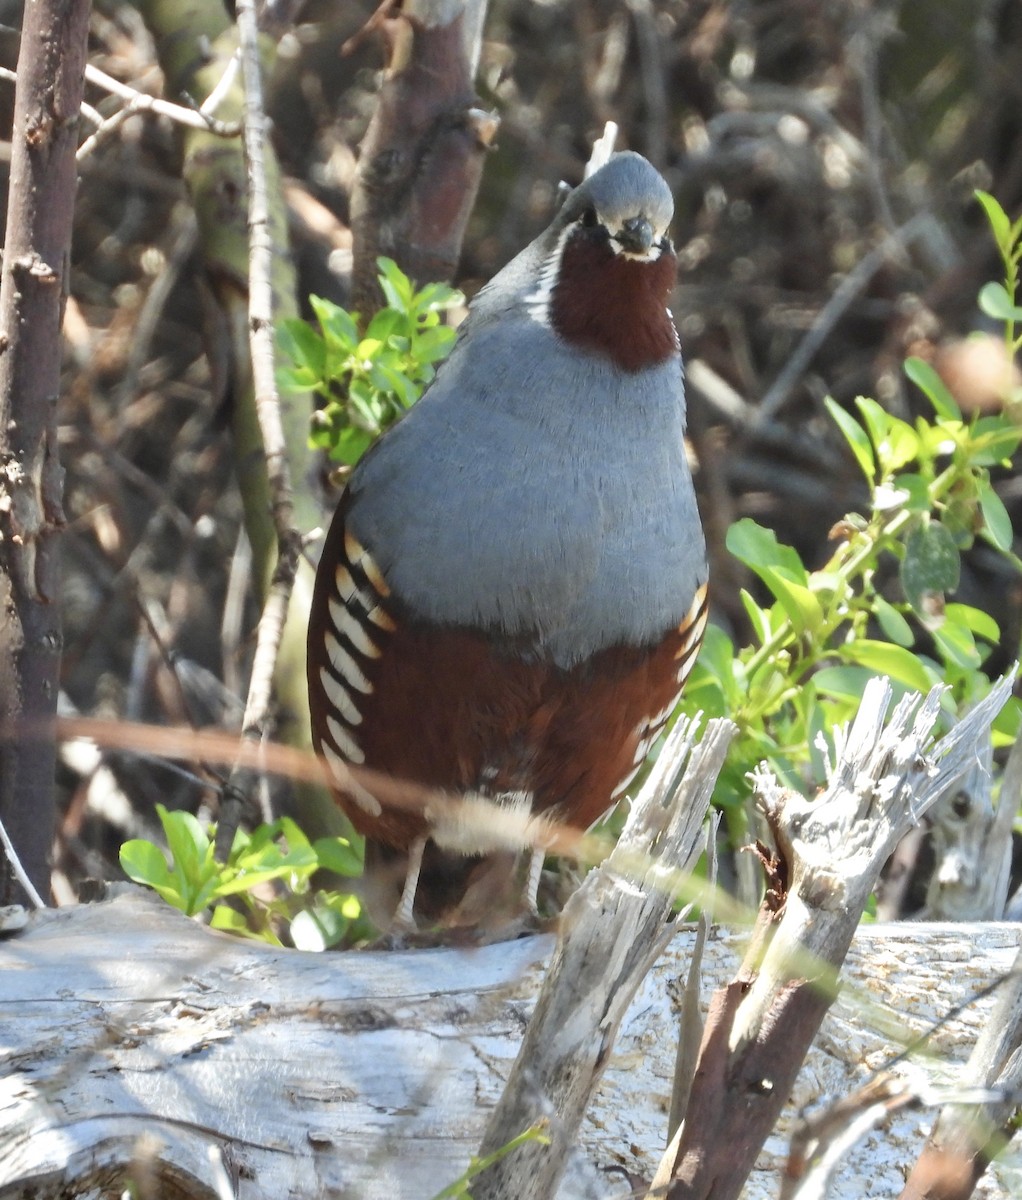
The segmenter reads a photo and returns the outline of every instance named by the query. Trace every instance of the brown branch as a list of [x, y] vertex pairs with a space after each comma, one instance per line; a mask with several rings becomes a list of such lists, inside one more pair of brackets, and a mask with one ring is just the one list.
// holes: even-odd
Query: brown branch
[[[6, 236], [0, 291], [0, 612], [0, 722], [43, 721], [55, 714], [61, 646], [59, 614], [59, 532], [63, 524], [63, 474], [56, 449], [61, 335], [76, 180], [75, 157], [82, 100], [89, 13], [88, 0], [38, 0], [26, 7], [17, 75]], [[53, 831], [55, 746], [50, 736], [22, 739], [0, 747], [0, 814], [28, 876], [40, 892], [48, 893], [47, 858]], [[0, 900], [13, 889], [7, 868], [0, 871]]]
[[374, 115], [362, 143], [351, 206], [354, 243], [353, 304], [366, 317], [383, 302], [377, 280], [377, 257], [391, 256], [417, 282], [451, 279], [456, 267], [467, 222], [480, 183], [485, 152], [496, 134], [498, 118], [477, 108], [473, 79], [486, 0], [441, 4], [434, 0], [406, 0], [397, 16], [377, 19], [388, 40], [388, 67]]

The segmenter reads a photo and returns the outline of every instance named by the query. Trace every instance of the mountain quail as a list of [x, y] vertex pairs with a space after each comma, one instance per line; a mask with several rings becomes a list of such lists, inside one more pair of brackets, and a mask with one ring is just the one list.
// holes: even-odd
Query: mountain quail
[[[476, 295], [452, 352], [417, 405], [366, 454], [348, 481], [326, 540], [317, 576], [309, 633], [309, 682], [314, 737], [338, 802], [367, 841], [367, 876], [376, 879], [376, 912], [397, 910], [397, 922], [471, 923], [486, 918], [486, 905], [507, 904], [517, 860], [481, 822], [432, 822], [420, 811], [382, 806], [370, 788], [354, 782], [346, 764], [500, 806], [544, 814], [585, 830], [624, 793], [672, 711], [698, 651], [707, 616], [705, 547], [684, 447], [685, 401], [679, 339], [667, 305], [678, 269], [667, 231], [674, 205], [667, 183], [642, 156], [619, 152], [570, 193], [550, 226]], [[532, 905], [538, 874], [534, 858], [529, 887], [516, 894]]]

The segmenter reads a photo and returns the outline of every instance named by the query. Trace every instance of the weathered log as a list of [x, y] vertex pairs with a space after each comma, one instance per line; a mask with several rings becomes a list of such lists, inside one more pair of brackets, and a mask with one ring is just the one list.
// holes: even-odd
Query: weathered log
[[[246, 943], [211, 932], [135, 888], [106, 903], [36, 913], [24, 931], [0, 944], [0, 1197], [83, 1195], [85, 1182], [101, 1180], [114, 1196], [133, 1178], [142, 1196], [216, 1196], [208, 1149], [222, 1152], [241, 1200], [336, 1196], [414, 1200], [433, 1196], [466, 1168], [510, 1069], [554, 942], [543, 936], [472, 950], [451, 949], [316, 955]], [[828, 1014], [782, 1117], [745, 1189], [746, 1200], [774, 1197], [797, 1114], [859, 1087], [912, 1039], [1010, 968], [1018, 945], [1018, 925], [901, 925], [864, 927], [857, 934], [846, 966], [845, 989]], [[630, 1194], [626, 1174], [650, 1179], [663, 1148], [673, 1067], [678, 975], [685, 972], [695, 934], [685, 929], [674, 940], [640, 989], [623, 1023], [559, 1196], [601, 1198]], [[839, 1170], [832, 1195], [842, 1200], [897, 1194], [930, 1126], [926, 1112], [904, 1110], [852, 1152]], [[967, 1058], [993, 1001], [989, 997], [957, 1014], [932, 1037], [927, 1057], [895, 1067], [947, 1078]], [[744, 951], [741, 935], [718, 932], [706, 948], [703, 995], [731, 980]], [[1016, 1194], [996, 1162], [975, 1193], [990, 1198]]]

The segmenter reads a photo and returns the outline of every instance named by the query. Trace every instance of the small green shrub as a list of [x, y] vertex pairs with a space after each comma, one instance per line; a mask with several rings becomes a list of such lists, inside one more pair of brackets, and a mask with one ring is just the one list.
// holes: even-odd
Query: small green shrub
[[[746, 773], [765, 758], [783, 779], [800, 789], [823, 779], [823, 758], [836, 726], [853, 717], [869, 677], [886, 673], [900, 690], [925, 692], [938, 683], [948, 686], [944, 707], [949, 720], [985, 694], [991, 684], [980, 668], [1001, 636], [995, 620], [978, 608], [949, 600], [959, 584], [962, 553], [980, 538], [1019, 568], [1010, 518], [992, 485], [990, 470], [1008, 466], [1022, 439], [1014, 397], [999, 414], [965, 418], [933, 367], [914, 357], [905, 364], [906, 373], [928, 399], [934, 415], [910, 423], [888, 413], [875, 401], [860, 396], [852, 414], [829, 399], [826, 403], [865, 478], [870, 499], [865, 513], [851, 513], [831, 532], [837, 547], [823, 567], [809, 571], [794, 548], [779, 543], [774, 534], [746, 518], [727, 532], [726, 547], [761, 580], [772, 600], [762, 605], [746, 590], [740, 594], [756, 640], [738, 650], [724, 631], [711, 625], [682, 701], [681, 711], [731, 717], [740, 728], [715, 798], [726, 810], [739, 806], [747, 792]], [[1015, 305], [1018, 260], [1022, 252], [1022, 220], [1011, 225], [991, 196], [981, 196], [1005, 264], [1006, 284], [983, 288], [988, 308], [1005, 322], [1010, 349], [1019, 348], [1013, 325], [1022, 315]], [[1021, 713], [1017, 700], [1001, 711], [994, 734], [1003, 743], [1017, 736]]]
[[463, 302], [462, 294], [445, 285], [432, 282], [419, 290], [390, 258], [379, 258], [380, 282], [387, 303], [360, 332], [358, 313], [350, 313], [327, 300], [315, 296], [309, 297], [319, 329], [299, 319], [285, 320], [279, 328], [278, 347], [291, 362], [278, 367], [278, 385], [284, 393], [313, 393], [324, 402], [313, 418], [311, 443], [339, 463], [353, 465], [380, 433], [416, 401], [435, 374], [435, 365], [450, 353], [457, 331], [441, 323], [442, 314]]
[[[349, 840], [339, 837], [325, 837], [311, 843], [291, 818], [285, 818], [257, 827], [251, 834], [238, 830], [227, 863], [217, 863], [214, 853], [215, 826], [204, 827], [191, 813], [167, 810], [161, 805], [156, 806], [170, 853], [169, 864], [162, 848], [145, 839], [128, 840], [120, 849], [121, 866], [130, 879], [155, 889], [164, 900], [187, 915], [196, 916], [212, 906], [211, 927], [278, 945], [284, 944], [283, 933], [299, 949], [322, 950], [360, 932], [361, 910], [358, 899], [347, 893], [311, 890], [312, 876], [321, 869], [343, 876], [357, 876], [362, 870], [361, 853]], [[238, 907], [223, 902], [232, 898]]]

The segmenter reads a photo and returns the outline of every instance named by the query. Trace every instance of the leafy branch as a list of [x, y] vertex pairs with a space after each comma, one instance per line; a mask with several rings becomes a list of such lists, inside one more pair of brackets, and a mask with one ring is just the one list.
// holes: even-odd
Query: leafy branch
[[[992, 483], [991, 471], [1007, 465], [1022, 440], [1022, 430], [1009, 409], [967, 420], [932, 365], [910, 357], [904, 370], [929, 401], [934, 417], [907, 422], [885, 411], [875, 400], [858, 397], [854, 415], [829, 398], [826, 403], [865, 478], [870, 496], [865, 514], [851, 512], [831, 532], [838, 545], [825, 565], [810, 572], [796, 551], [750, 519], [739, 520], [727, 533], [726, 547], [757, 576], [773, 599], [761, 605], [748, 590], [740, 594], [756, 642], [738, 651], [724, 630], [710, 626], [682, 703], [682, 711], [731, 716], [740, 729], [721, 803], [727, 806], [744, 793], [744, 774], [764, 757], [793, 784], [803, 780], [808, 770], [819, 779], [820, 756], [833, 727], [854, 715], [868, 679], [879, 673], [889, 675], [898, 688], [926, 692], [938, 682], [948, 686], [944, 707], [949, 718], [982, 697], [990, 687], [980, 668], [1001, 635], [995, 620], [979, 608], [949, 600], [959, 585], [962, 554], [981, 538], [1019, 570], [1010, 518]], [[1013, 324], [1022, 314], [1014, 305], [1022, 243], [1022, 220], [1011, 224], [992, 198], [981, 196], [1005, 264], [1005, 284], [985, 287], [982, 295], [1008, 298], [998, 308], [1012, 346], [1018, 346]], [[1020, 718], [1017, 702], [1004, 711], [995, 730], [1013, 736]]]

